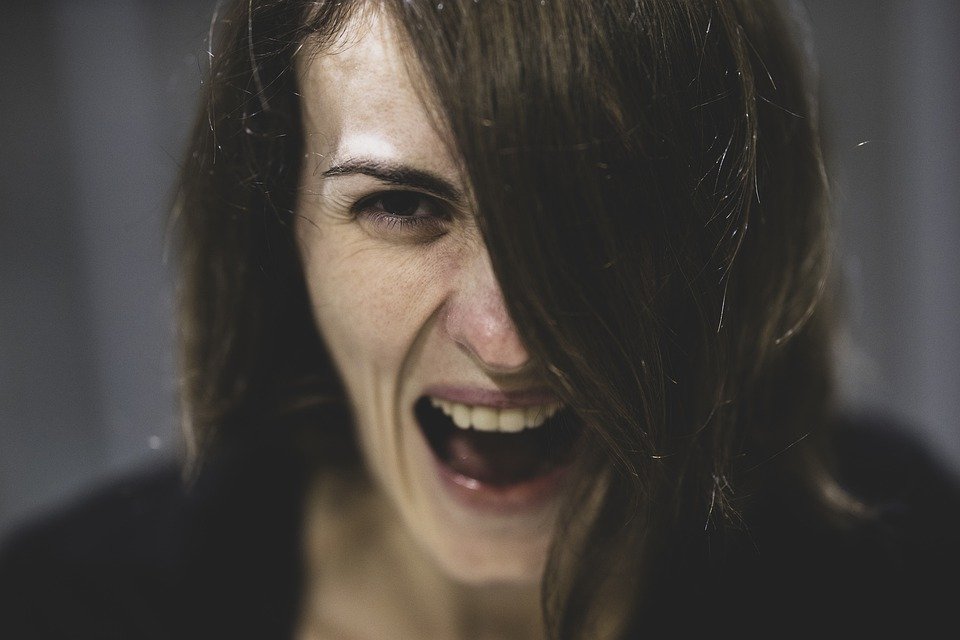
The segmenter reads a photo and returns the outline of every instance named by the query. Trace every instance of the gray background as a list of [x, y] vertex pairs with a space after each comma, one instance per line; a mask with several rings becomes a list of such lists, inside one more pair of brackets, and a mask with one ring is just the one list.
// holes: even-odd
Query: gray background
[[[213, 1], [34, 0], [0, 5], [0, 335], [0, 531], [113, 475], [175, 454], [177, 448], [171, 269], [164, 259], [164, 227], [172, 185], [206, 64], [206, 38]], [[960, 72], [960, 3], [944, 0], [889, 2], [806, 0], [820, 68], [825, 134], [841, 251], [838, 264], [844, 282], [845, 324], [838, 354], [845, 405], [890, 415], [912, 428], [941, 460], [960, 474], [960, 257]]]

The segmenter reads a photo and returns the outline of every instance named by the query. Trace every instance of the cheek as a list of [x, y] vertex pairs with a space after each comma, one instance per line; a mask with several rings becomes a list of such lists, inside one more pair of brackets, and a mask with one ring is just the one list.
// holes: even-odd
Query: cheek
[[318, 328], [348, 386], [363, 384], [364, 378], [398, 372], [418, 336], [428, 326], [430, 317], [443, 301], [449, 272], [437, 255], [419, 248], [384, 246], [363, 238], [351, 238], [351, 233], [323, 233], [323, 239], [313, 237], [304, 254], [307, 284]]

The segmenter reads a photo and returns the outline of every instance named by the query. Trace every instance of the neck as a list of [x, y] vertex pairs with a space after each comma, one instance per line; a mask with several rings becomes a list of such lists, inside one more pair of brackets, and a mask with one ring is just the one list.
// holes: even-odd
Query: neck
[[348, 475], [321, 474], [308, 493], [304, 526], [306, 570], [300, 636], [303, 640], [323, 637], [364, 638], [394, 637], [399, 638], [439, 637], [455, 639], [495, 638], [525, 640], [543, 638], [538, 585], [469, 585], [457, 582], [442, 572], [433, 559], [412, 540], [391, 504], [362, 474]]

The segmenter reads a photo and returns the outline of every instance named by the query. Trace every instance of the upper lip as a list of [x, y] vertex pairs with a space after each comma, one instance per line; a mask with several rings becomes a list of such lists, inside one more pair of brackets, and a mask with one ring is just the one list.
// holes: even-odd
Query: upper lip
[[560, 402], [554, 393], [542, 388], [535, 388], [505, 391], [506, 390], [486, 389], [477, 387], [450, 385], [433, 385], [424, 390], [424, 394], [433, 397], [463, 404], [485, 406], [503, 409], [545, 405]]

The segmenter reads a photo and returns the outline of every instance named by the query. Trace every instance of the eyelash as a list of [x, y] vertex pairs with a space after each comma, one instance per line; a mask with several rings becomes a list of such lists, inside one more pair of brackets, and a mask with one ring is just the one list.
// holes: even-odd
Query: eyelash
[[[355, 218], [365, 218], [373, 224], [387, 231], [399, 233], [406, 230], [419, 235], [440, 236], [445, 230], [445, 223], [450, 217], [442, 203], [424, 193], [408, 190], [387, 190], [371, 194], [360, 199], [350, 208]], [[414, 213], [425, 207], [432, 212], [428, 215], [399, 215], [385, 212], [382, 200], [389, 197], [403, 197], [416, 198], [417, 204]]]

